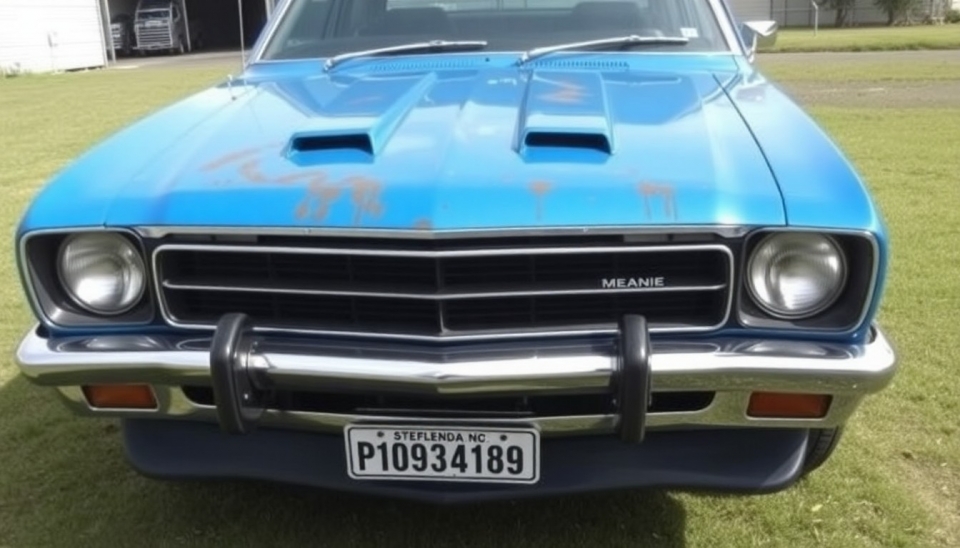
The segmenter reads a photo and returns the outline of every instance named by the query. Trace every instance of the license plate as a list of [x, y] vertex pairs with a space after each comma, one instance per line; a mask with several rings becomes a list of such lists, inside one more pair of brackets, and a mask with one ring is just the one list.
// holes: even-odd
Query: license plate
[[148, 27], [158, 27], [163, 25], [163, 21], [154, 21], [150, 20], [152, 21], [146, 21], [145, 26]]
[[540, 438], [537, 429], [462, 427], [348, 425], [345, 430], [345, 437], [349, 477], [359, 480], [425, 480], [459, 482], [513, 483], [536, 483], [539, 478]]

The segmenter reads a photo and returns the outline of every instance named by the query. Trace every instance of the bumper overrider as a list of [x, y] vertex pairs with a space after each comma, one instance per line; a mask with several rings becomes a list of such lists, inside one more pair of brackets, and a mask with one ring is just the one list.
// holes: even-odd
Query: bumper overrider
[[[17, 360], [25, 376], [36, 384], [56, 387], [70, 408], [82, 415], [121, 418], [128, 459], [142, 473], [155, 477], [202, 478], [217, 477], [262, 479], [358, 492], [439, 501], [475, 500], [631, 487], [660, 487], [677, 489], [764, 492], [782, 489], [801, 477], [810, 430], [843, 426], [865, 396], [885, 388], [897, 369], [894, 351], [876, 324], [862, 344], [743, 338], [652, 340], [643, 316], [623, 316], [617, 337], [558, 342], [477, 344], [443, 348], [363, 345], [260, 332], [246, 315], [229, 313], [220, 320], [213, 335], [112, 335], [47, 337], [40, 328], [29, 332], [17, 350]], [[350, 475], [343, 431], [356, 426], [534, 429], [540, 437], [537, 480], [523, 484], [356, 478]], [[455, 404], [466, 399], [584, 395], [610, 395], [611, 409], [593, 414], [559, 415], [455, 415], [418, 411], [293, 409], [275, 405], [275, 394], [283, 391], [396, 396]], [[98, 387], [137, 386], [149, 391], [151, 404], [135, 408], [100, 404], [89, 397]], [[659, 408], [651, 403], [661, 394], [710, 393], [709, 402], [695, 409]], [[797, 395], [825, 403], [818, 413], [791, 406]], [[212, 388], [212, 402], [189, 396], [187, 386]]]

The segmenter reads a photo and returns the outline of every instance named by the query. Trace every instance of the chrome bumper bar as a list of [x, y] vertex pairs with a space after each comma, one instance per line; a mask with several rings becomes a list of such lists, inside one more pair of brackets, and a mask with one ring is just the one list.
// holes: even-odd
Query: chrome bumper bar
[[[530, 396], [558, 394], [617, 393], [619, 400], [645, 401], [637, 391], [716, 391], [714, 402], [703, 411], [667, 413], [646, 417], [653, 428], [694, 424], [827, 427], [843, 423], [865, 396], [885, 388], [898, 367], [894, 352], [882, 331], [874, 325], [869, 342], [853, 344], [757, 339], [650, 340], [641, 377], [625, 384], [623, 349], [617, 341], [548, 342], [532, 348], [518, 343], [482, 344], [452, 348], [380, 346], [366, 344], [361, 348], [348, 343], [238, 334], [225, 355], [239, 373], [238, 398], [276, 389], [401, 394], [439, 397]], [[42, 338], [35, 329], [26, 335], [15, 354], [23, 375], [38, 385], [59, 387], [77, 411], [108, 416], [170, 416], [222, 421], [223, 392], [218, 393], [218, 408], [196, 404], [182, 396], [181, 385], [217, 385], [211, 366], [217, 337], [110, 335], [90, 337]], [[827, 416], [819, 419], [757, 419], [746, 416], [746, 401], [752, 391], [791, 392], [833, 395], [833, 402]], [[98, 410], [87, 405], [78, 386], [107, 383], [147, 383], [153, 385], [161, 404], [158, 410]], [[329, 430], [370, 416], [266, 410], [253, 419], [276, 425]], [[537, 423], [561, 433], [608, 431], [624, 417], [596, 415], [520, 420], [526, 424]], [[644, 424], [632, 426], [641, 438]]]

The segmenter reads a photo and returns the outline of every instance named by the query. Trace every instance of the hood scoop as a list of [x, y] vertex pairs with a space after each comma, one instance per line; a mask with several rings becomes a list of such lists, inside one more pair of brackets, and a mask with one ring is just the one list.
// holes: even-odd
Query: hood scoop
[[374, 152], [372, 142], [368, 133], [346, 133], [342, 134], [306, 134], [296, 135], [290, 140], [290, 153], [328, 151], [360, 151], [372, 156]]
[[539, 70], [534, 72], [527, 87], [524, 107], [520, 110], [519, 131], [519, 152], [529, 160], [541, 156], [547, 160], [559, 153], [576, 155], [582, 160], [592, 159], [604, 162], [614, 151], [613, 134], [603, 79], [599, 74], [588, 72]]
[[302, 84], [279, 84], [275, 87], [285, 98], [294, 96], [307, 118], [290, 138], [287, 148], [287, 156], [294, 161], [302, 160], [302, 164], [331, 163], [372, 163], [375, 157], [380, 154], [395, 130], [424, 98], [436, 83], [436, 74], [430, 73], [390, 77], [378, 77], [361, 80], [343, 88], [321, 101], [314, 99], [311, 88], [320, 84], [313, 82]]
[[555, 132], [534, 130], [527, 133], [523, 142], [525, 149], [547, 148], [583, 149], [608, 154], [612, 153], [611, 143], [607, 135], [599, 132]]
[[375, 150], [373, 141], [369, 133], [355, 130], [339, 132], [317, 132], [305, 131], [294, 134], [287, 145], [286, 156], [296, 164], [303, 165], [354, 163], [368, 164], [374, 162]]

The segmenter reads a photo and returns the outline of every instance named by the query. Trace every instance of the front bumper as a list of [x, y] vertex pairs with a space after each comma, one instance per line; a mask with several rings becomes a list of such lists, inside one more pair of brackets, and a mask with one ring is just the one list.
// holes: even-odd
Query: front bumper
[[[484, 418], [485, 424], [537, 426], [544, 437], [619, 433], [625, 441], [639, 442], [645, 430], [692, 426], [729, 427], [827, 428], [844, 424], [864, 397], [887, 386], [897, 367], [894, 352], [880, 328], [873, 326], [869, 341], [859, 344], [726, 338], [670, 341], [639, 338], [648, 346], [631, 374], [617, 341], [586, 340], [542, 343], [532, 348], [521, 343], [471, 345], [454, 348], [379, 346], [263, 335], [250, 331], [230, 333], [222, 325], [215, 337], [120, 335], [44, 338], [36, 328], [25, 336], [15, 356], [24, 375], [37, 384], [56, 387], [76, 413], [105, 417], [187, 419], [219, 423], [229, 432], [243, 432], [258, 426], [338, 433], [348, 424], [363, 421], [386, 421], [397, 418], [377, 411], [333, 412], [271, 407], [256, 396], [279, 390], [398, 395], [455, 402], [464, 398], [512, 397], [525, 398], [563, 394], [615, 394], [619, 406], [615, 411], [590, 414]], [[827, 413], [819, 418], [759, 418], [746, 415], [750, 394], [754, 391], [821, 394], [833, 397]], [[152, 386], [158, 402], [157, 409], [98, 409], [88, 403], [81, 388], [84, 384], [145, 383]], [[646, 410], [650, 395], [692, 391], [712, 393], [708, 406], [692, 410]], [[187, 396], [184, 386], [214, 387], [216, 402], [201, 402]], [[224, 388], [212, 372], [218, 360], [233, 371]], [[452, 420], [433, 413], [420, 419], [434, 424]], [[407, 412], [404, 421], [421, 420]]]
[[[56, 387], [78, 414], [122, 418], [127, 456], [133, 466], [145, 475], [167, 478], [238, 478], [266, 480], [439, 502], [471, 501], [635, 487], [649, 487], [736, 492], [770, 492], [785, 488], [801, 476], [808, 449], [808, 430], [845, 424], [863, 397], [886, 387], [896, 370], [895, 354], [880, 329], [874, 326], [866, 344], [734, 339], [651, 341], [642, 317], [624, 317], [617, 340], [587, 340], [541, 343], [533, 347], [518, 342], [437, 348], [428, 346], [366, 345], [259, 334], [243, 315], [227, 315], [211, 337], [123, 335], [45, 338], [37, 328], [25, 337], [16, 354], [23, 373], [36, 384]], [[541, 473], [536, 485], [394, 481], [355, 481], [346, 474], [343, 427], [360, 422], [535, 427], [541, 432]], [[425, 402], [455, 408], [465, 400], [480, 401], [485, 408], [498, 397], [527, 401], [557, 395], [596, 396], [614, 403], [612, 410], [596, 413], [511, 414], [483, 413], [466, 417], [434, 412]], [[746, 413], [750, 395], [756, 391], [830, 395], [829, 410], [819, 418], [755, 418]], [[352, 408], [344, 410], [292, 409], [267, 397], [285, 390], [331, 395], [398, 396], [416, 402], [403, 410]], [[114, 383], [151, 385], [158, 404], [155, 409], [99, 409], [88, 403], [82, 386]], [[709, 392], [709, 403], [693, 410], [657, 409], [658, 394]], [[188, 387], [212, 388], [213, 400], [204, 403], [189, 395]]]

